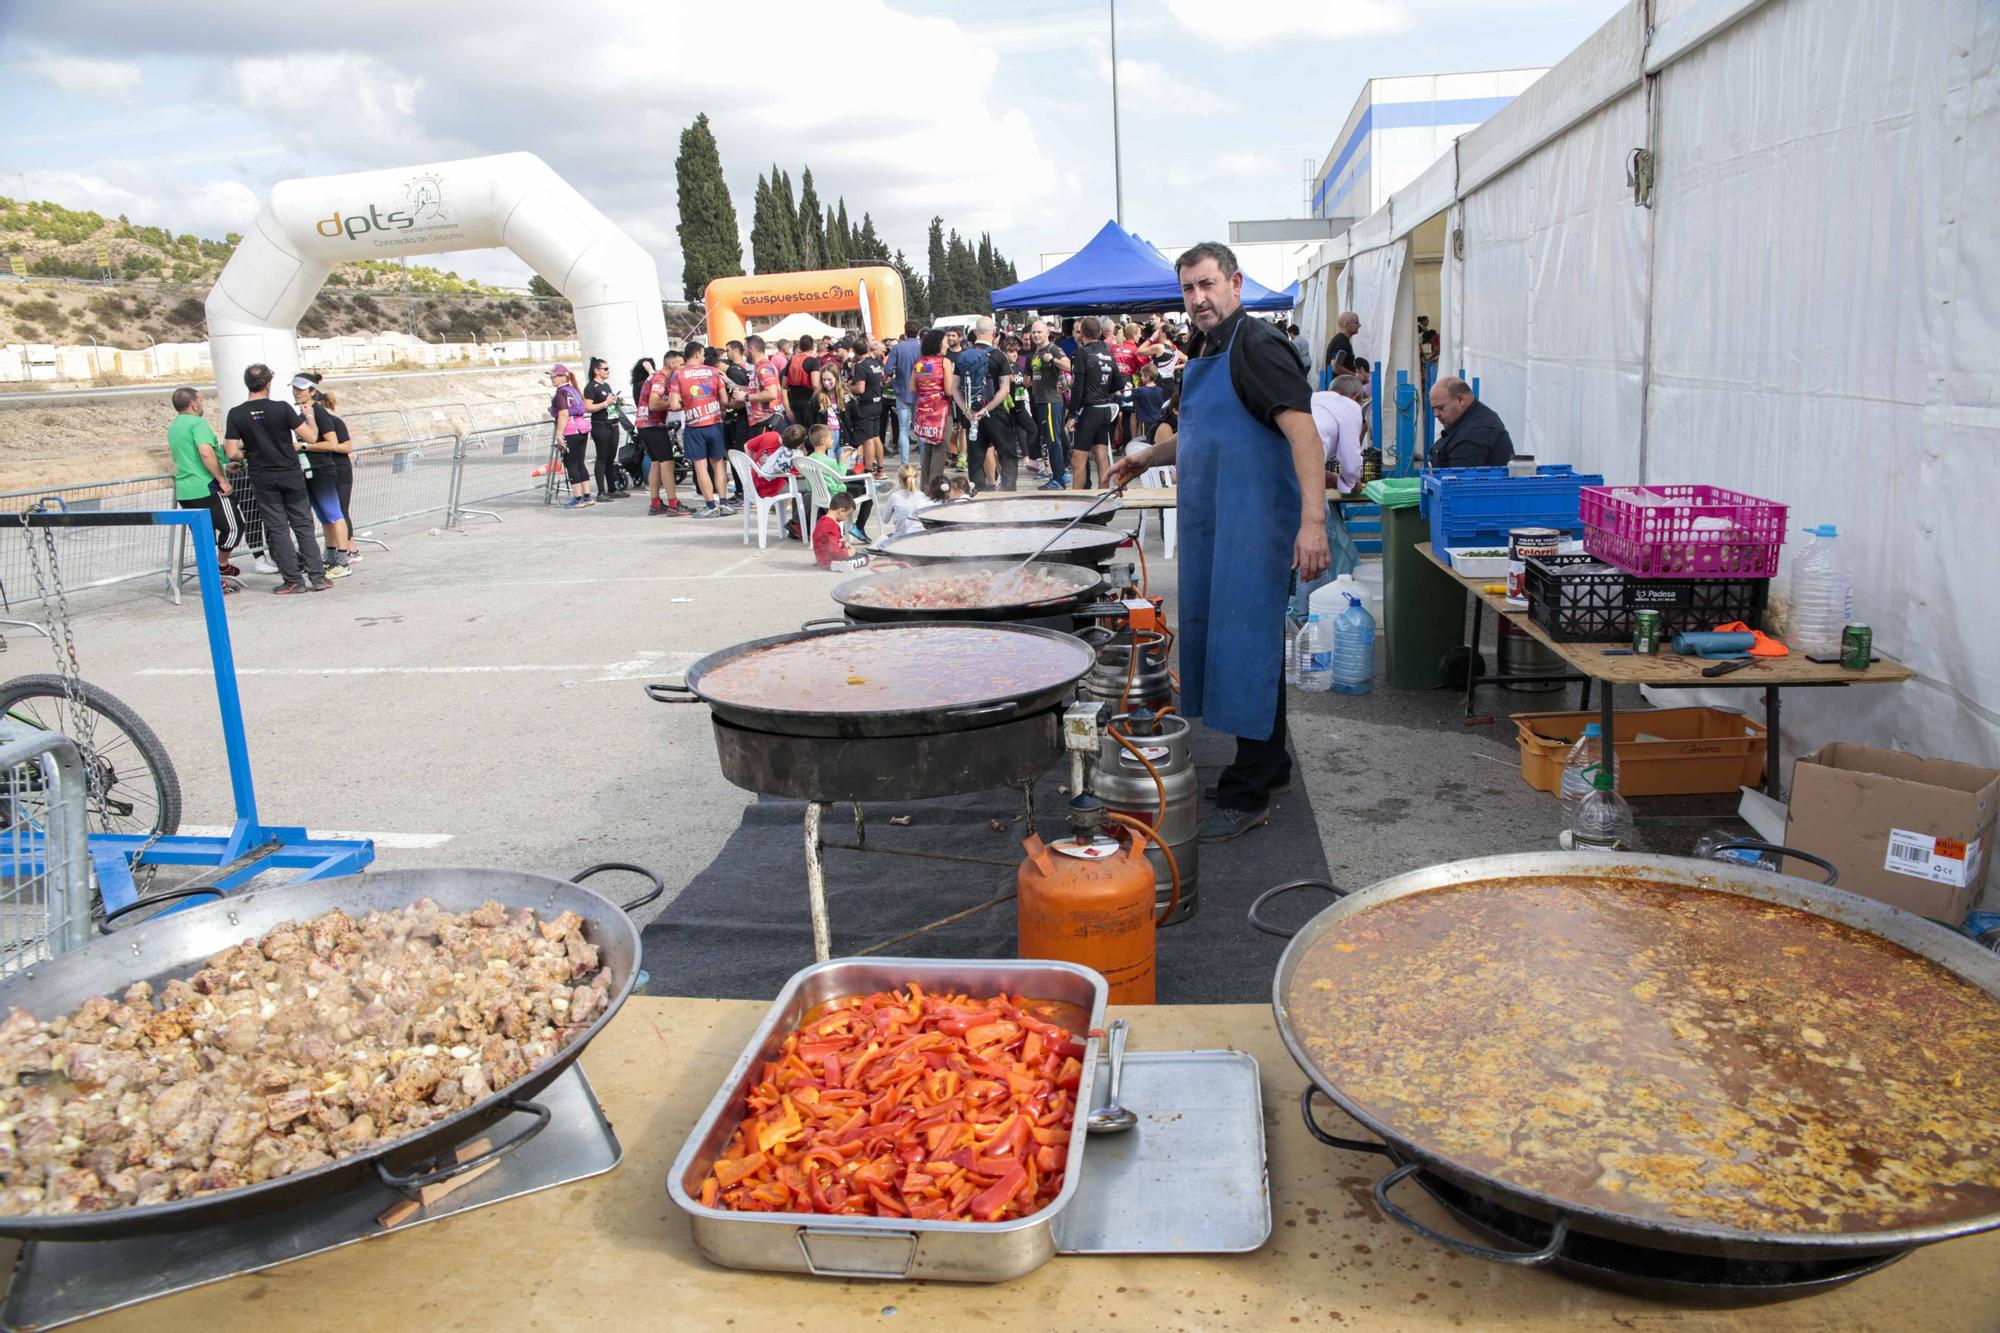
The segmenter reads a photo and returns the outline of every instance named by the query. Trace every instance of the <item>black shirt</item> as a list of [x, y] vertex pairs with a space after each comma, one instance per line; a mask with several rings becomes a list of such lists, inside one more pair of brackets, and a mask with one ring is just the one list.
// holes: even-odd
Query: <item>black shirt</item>
[[1024, 355], [1031, 399], [1036, 404], [1060, 403], [1062, 398], [1060, 377], [1061, 373], [1055, 359], [1059, 352], [1052, 344], [1046, 347], [1028, 349]]
[[858, 359], [848, 367], [849, 382], [856, 402], [863, 406], [875, 406], [882, 402], [884, 394], [884, 366], [879, 359], [869, 355]]
[[1255, 419], [1276, 430], [1278, 412], [1288, 409], [1306, 413], [1311, 412], [1311, 389], [1288, 338], [1267, 322], [1247, 318], [1241, 308], [1207, 335], [1197, 335], [1190, 356], [1205, 357], [1217, 354], [1225, 346], [1233, 347], [1229, 367], [1231, 385], [1244, 407]]
[[292, 403], [266, 397], [248, 400], [229, 410], [225, 422], [224, 438], [241, 441], [249, 471], [265, 473], [298, 473], [300, 466], [292, 433], [303, 423], [303, 419]]
[[1115, 359], [1108, 345], [1101, 341], [1081, 344], [1072, 360], [1074, 400], [1072, 406], [1076, 409], [1108, 405], [1114, 401], [1112, 386], [1117, 373]]
[[[352, 475], [351, 456], [346, 453], [320, 449], [309, 445], [308, 459], [315, 474], [338, 478]], [[351, 435], [343, 420], [335, 415], [322, 404], [315, 403], [313, 407], [315, 424], [318, 432], [318, 443], [351, 443]]]
[[1344, 331], [1336, 333], [1329, 343], [1327, 351], [1327, 365], [1336, 369], [1336, 373], [1354, 370], [1354, 353], [1350, 337]]
[[1431, 451], [1431, 467], [1438, 468], [1500, 466], [1510, 462], [1514, 452], [1510, 437], [1498, 414], [1482, 402], [1475, 401], [1458, 420], [1441, 433]]

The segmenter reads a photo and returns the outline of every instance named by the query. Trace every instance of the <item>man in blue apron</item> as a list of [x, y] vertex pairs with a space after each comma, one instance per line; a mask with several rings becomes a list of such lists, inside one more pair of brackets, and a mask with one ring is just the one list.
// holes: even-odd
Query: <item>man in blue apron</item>
[[1288, 340], [1276, 326], [1247, 317], [1241, 306], [1242, 275], [1230, 248], [1206, 242], [1185, 252], [1176, 263], [1185, 307], [1199, 335], [1183, 374], [1177, 436], [1126, 454], [1109, 475], [1115, 485], [1158, 465], [1178, 466], [1179, 584], [1178, 614], [1182, 713], [1238, 738], [1235, 761], [1219, 776], [1213, 808], [1200, 825], [1201, 842], [1227, 841], [1267, 822], [1269, 797], [1289, 788], [1291, 763], [1287, 750], [1282, 664], [1284, 615], [1291, 572], [1303, 581], [1317, 578], [1328, 566], [1323, 446], [1311, 414], [1311, 389]]

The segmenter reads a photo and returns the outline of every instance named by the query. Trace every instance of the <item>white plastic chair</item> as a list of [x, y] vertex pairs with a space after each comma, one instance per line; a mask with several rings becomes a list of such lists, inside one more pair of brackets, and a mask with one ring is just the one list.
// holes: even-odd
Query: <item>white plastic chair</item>
[[[808, 484], [807, 517], [802, 529], [809, 533], [820, 515], [828, 509], [831, 503], [831, 484], [823, 469], [813, 466], [803, 468], [802, 474]], [[865, 531], [867, 519], [872, 509], [875, 497], [874, 485], [871, 479], [865, 493], [854, 497], [856, 505], [855, 525]]]
[[755, 473], [747, 455], [741, 451], [729, 450], [726, 456], [738, 480], [742, 500], [743, 544], [749, 544], [753, 507], [756, 515], [758, 548], [767, 549], [769, 520], [772, 509], [786, 509], [802, 501], [793, 479], [788, 478], [782, 491], [767, 498], [757, 491]]
[[[1173, 559], [1177, 540], [1177, 511], [1174, 507], [1153, 511], [1140, 510], [1137, 531], [1142, 541], [1147, 513], [1152, 512], [1158, 515], [1163, 543], [1163, 552], [1166, 558]], [[1168, 465], [1149, 468], [1142, 475], [1138, 483], [1141, 488], [1172, 488], [1177, 486], [1177, 467]]]

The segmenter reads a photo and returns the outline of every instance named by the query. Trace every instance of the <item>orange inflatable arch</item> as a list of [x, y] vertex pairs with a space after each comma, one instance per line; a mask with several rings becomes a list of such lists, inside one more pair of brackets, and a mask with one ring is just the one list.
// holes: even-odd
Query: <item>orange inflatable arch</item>
[[791, 312], [861, 310], [866, 328], [877, 337], [901, 333], [906, 316], [905, 293], [897, 270], [882, 265], [818, 271], [721, 278], [708, 283], [704, 295], [709, 344], [717, 347], [745, 337], [747, 318], [780, 317]]

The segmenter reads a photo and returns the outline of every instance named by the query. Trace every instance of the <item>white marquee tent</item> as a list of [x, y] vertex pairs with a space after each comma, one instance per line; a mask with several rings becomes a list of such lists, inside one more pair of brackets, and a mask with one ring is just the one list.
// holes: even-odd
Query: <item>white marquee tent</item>
[[[1522, 449], [1621, 481], [1716, 483], [1791, 504], [1792, 527], [1835, 522], [1854, 581], [1856, 617], [1873, 624], [1877, 646], [1919, 672], [1907, 686], [1788, 693], [1787, 749], [1844, 738], [1990, 765], [2000, 764], [2000, 604], [1987, 581], [2000, 565], [2000, 529], [1982, 511], [2000, 491], [2000, 193], [2000, 37], [1990, 0], [1651, 0], [1633, 0], [1564, 61], [1307, 265], [1304, 304], [1322, 346], [1337, 310], [1355, 309], [1364, 324], [1356, 349], [1394, 371], [1416, 371], [1410, 251], [1418, 227], [1443, 225], [1439, 307], [1444, 366], [1474, 375]], [[1755, 697], [1736, 690], [1717, 699], [1740, 707]]]
[[817, 341], [823, 338], [839, 338], [843, 331], [805, 312], [795, 312], [780, 319], [769, 328], [755, 331], [769, 343], [782, 339], [795, 340], [802, 335], [810, 336]]

